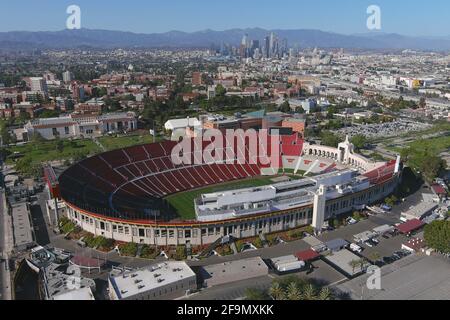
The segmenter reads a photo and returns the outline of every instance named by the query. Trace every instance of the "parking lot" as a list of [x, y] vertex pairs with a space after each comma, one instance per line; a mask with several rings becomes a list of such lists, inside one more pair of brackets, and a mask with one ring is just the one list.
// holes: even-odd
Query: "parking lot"
[[398, 136], [405, 133], [409, 132], [418, 131], [422, 131], [430, 128], [431, 126], [426, 123], [402, 119], [400, 119], [395, 121], [386, 123], [378, 124], [357, 125], [350, 127], [348, 127], [338, 130], [338, 132], [344, 135], [348, 135], [352, 136], [360, 134], [364, 135], [369, 138], [381, 138], [394, 136]]
[[382, 268], [381, 286], [381, 290], [371, 290], [367, 289], [366, 284], [369, 275], [365, 275], [347, 282], [335, 286], [339, 291], [348, 293], [352, 299], [359, 300], [450, 300], [450, 260], [439, 256], [433, 256], [429, 257], [421, 255], [412, 255]]
[[373, 256], [376, 254], [381, 258], [385, 256], [389, 256], [396, 251], [401, 250], [402, 244], [408, 241], [407, 237], [403, 235], [399, 235], [389, 239], [385, 239], [381, 237], [379, 237], [380, 244], [371, 248], [365, 245], [361, 246], [364, 248], [362, 254], [366, 259], [372, 260]]

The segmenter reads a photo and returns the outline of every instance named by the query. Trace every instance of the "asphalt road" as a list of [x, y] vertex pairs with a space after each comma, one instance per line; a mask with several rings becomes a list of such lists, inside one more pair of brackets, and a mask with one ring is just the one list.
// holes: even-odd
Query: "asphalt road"
[[[38, 222], [40, 237], [45, 242], [40, 245], [48, 245], [67, 250], [74, 254], [92, 257], [107, 261], [107, 267], [117, 266], [137, 268], [146, 266], [155, 262], [137, 258], [127, 258], [118, 256], [115, 252], [104, 254], [88, 248], [81, 248], [73, 241], [65, 240], [63, 236], [54, 234], [52, 227], [45, 212], [46, 193], [40, 193], [38, 197], [38, 205], [33, 208], [33, 221]], [[415, 202], [420, 201], [418, 195], [425, 190], [420, 190], [415, 194], [407, 199], [406, 203], [399, 208], [395, 208], [392, 213], [375, 216], [351, 226], [344, 227], [323, 234], [318, 238], [323, 241], [328, 241], [333, 239], [342, 238], [352, 242], [355, 234], [372, 229], [383, 224], [393, 224], [399, 222], [400, 212], [404, 206], [408, 206]], [[299, 251], [309, 249], [309, 245], [304, 240], [299, 240], [272, 247], [223, 257], [215, 256], [199, 261], [186, 261], [190, 266], [196, 267], [209, 265], [258, 256], [267, 259], [293, 254]], [[262, 289], [269, 287], [275, 276], [267, 276], [262, 278], [252, 279], [237, 283], [232, 283], [221, 286], [210, 288], [191, 297], [192, 299], [225, 300], [242, 298], [247, 288], [252, 287]], [[296, 275], [305, 276], [325, 283], [329, 285], [345, 282], [347, 279], [341, 274], [323, 261], [314, 262], [316, 269], [310, 274], [303, 272]], [[368, 256], [375, 251], [382, 255], [389, 255], [400, 249], [401, 243], [405, 240], [402, 235], [388, 240], [382, 238], [380, 245], [374, 248], [367, 248], [362, 254]], [[106, 281], [108, 271], [103, 271], [99, 274], [94, 272], [88, 276], [102, 283]]]

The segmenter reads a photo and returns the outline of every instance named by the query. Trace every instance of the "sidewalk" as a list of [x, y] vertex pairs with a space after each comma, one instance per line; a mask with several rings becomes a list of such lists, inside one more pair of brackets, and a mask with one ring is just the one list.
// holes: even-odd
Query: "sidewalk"
[[11, 274], [9, 270], [9, 256], [14, 246], [14, 242], [11, 225], [12, 222], [7, 209], [6, 198], [4, 190], [2, 188], [0, 198], [0, 222], [2, 226], [1, 235], [4, 238], [0, 242], [2, 245], [2, 250], [1, 255], [4, 262], [0, 264], [1, 285], [0, 298], [2, 300], [12, 300], [11, 278]]

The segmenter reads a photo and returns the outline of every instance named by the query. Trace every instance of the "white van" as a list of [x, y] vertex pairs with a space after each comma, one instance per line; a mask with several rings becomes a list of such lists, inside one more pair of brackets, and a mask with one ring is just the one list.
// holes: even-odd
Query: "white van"
[[352, 250], [354, 252], [361, 253], [363, 250], [363, 248], [354, 243], [353, 242], [350, 246], [350, 250]]

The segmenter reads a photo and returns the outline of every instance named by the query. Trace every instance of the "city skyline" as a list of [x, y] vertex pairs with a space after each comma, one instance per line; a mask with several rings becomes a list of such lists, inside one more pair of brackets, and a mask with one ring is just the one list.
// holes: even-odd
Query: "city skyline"
[[[35, 2], [27, 0], [19, 4], [9, 3], [7, 8], [3, 8], [2, 12], [8, 12], [0, 22], [0, 32], [15, 31], [56, 31], [64, 29], [68, 15], [66, 11], [67, 7], [74, 4], [80, 6], [82, 13], [82, 28], [93, 29], [127, 31], [138, 33], [162, 33], [174, 30], [188, 32], [193, 32], [211, 29], [219, 31], [237, 28], [292, 29], [314, 29], [344, 34], [370, 33], [366, 25], [368, 15], [366, 11], [369, 5], [378, 5], [381, 9], [382, 24], [380, 32], [419, 36], [450, 36], [445, 30], [449, 30], [450, 24], [446, 18], [446, 13], [450, 8], [450, 4], [440, 0], [433, 1], [433, 6], [414, 0], [408, 2], [406, 7], [406, 1], [388, 1], [384, 0], [372, 1], [365, 0], [361, 1], [343, 0], [338, 2], [325, 0], [311, 2], [283, 0], [275, 3], [269, 1], [242, 3], [234, 0], [228, 1], [226, 6], [222, 3], [211, 2], [200, 0], [193, 3], [177, 0], [170, 0], [163, 3], [137, 0], [125, 3], [119, 3], [107, 8], [105, 2], [92, 3], [84, 0], [55, 2], [50, 0]], [[414, 23], [406, 23], [402, 21], [414, 21]], [[23, 19], [14, 19], [20, 15]]]

